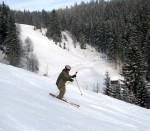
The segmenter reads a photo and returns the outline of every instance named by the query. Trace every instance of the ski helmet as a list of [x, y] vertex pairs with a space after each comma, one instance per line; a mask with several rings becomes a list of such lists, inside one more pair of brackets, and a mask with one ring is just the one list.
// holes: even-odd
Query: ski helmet
[[71, 68], [68, 64], [67, 66], [66, 64], [65, 69], [70, 70], [71, 70]]

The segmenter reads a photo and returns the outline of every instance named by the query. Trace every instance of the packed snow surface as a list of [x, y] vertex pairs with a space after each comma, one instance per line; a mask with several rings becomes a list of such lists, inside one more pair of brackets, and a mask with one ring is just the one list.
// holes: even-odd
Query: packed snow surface
[[104, 95], [100, 93], [94, 93], [90, 91], [82, 89], [83, 96], [82, 94], [81, 96], [76, 84], [68, 85], [67, 90], [65, 97], [67, 100], [76, 103], [81, 107], [77, 108], [62, 101], [52, 97], [48, 95], [50, 91], [56, 95], [58, 91], [55, 85], [55, 81], [51, 79], [20, 69], [11, 66], [0, 64], [0, 99], [1, 108], [0, 109], [0, 131], [149, 131], [150, 127], [150, 110], [146, 109], [120, 101]]

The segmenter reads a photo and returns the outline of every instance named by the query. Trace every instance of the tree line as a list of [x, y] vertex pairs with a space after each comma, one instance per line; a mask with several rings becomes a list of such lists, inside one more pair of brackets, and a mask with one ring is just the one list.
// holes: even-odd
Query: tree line
[[12, 16], [12, 13], [7, 5], [4, 4], [4, 1], [0, 6], [0, 43], [1, 55], [5, 56], [0, 61], [1, 61], [8, 64], [15, 66], [18, 66], [18, 64], [20, 60], [21, 47], [20, 40], [18, 36], [18, 32], [16, 27], [15, 22]]
[[[3, 2], [4, 3], [0, 4], [0, 62], [3, 63], [18, 67], [23, 68], [29, 70], [33, 72], [37, 72], [39, 70], [38, 67], [38, 61], [36, 57], [33, 53], [33, 49], [32, 40], [31, 42], [30, 38], [26, 38], [26, 39], [24, 42], [20, 40], [20, 27], [16, 22], [12, 13], [12, 12], [8, 6]], [[26, 43], [24, 47], [22, 43]], [[32, 45], [32, 50], [31, 48]]]

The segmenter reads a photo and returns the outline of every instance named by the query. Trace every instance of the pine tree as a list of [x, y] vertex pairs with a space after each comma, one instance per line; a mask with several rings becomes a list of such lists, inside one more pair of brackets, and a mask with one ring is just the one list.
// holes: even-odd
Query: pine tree
[[[2, 40], [2, 36], [0, 31], [0, 50], [2, 50], [2, 45], [3, 47], [2, 43], [3, 44]], [[0, 30], [2, 25], [1, 20], [2, 22], [1, 17], [1, 10], [0, 11]], [[0, 10], [1, 8], [1, 7], [0, 5]]]
[[150, 83], [150, 28], [147, 33], [146, 37], [143, 48], [144, 52], [146, 58], [147, 64], [146, 76], [145, 76], [147, 81], [149, 81]]
[[46, 11], [44, 10], [42, 10], [42, 16], [43, 22], [42, 20], [43, 26], [44, 27], [46, 27], [47, 28], [49, 24], [50, 18], [50, 17]]
[[[125, 78], [126, 84], [126, 89], [127, 87], [132, 94], [133, 91], [133, 96], [134, 98], [134, 95], [139, 102], [135, 104], [140, 104], [138, 105], [143, 106], [143, 98], [141, 98], [145, 96], [141, 96], [143, 90], [144, 92], [145, 88], [143, 82], [144, 84], [144, 76], [146, 68], [146, 64], [144, 56], [142, 55], [142, 51], [139, 49], [137, 45], [133, 39], [129, 39], [132, 41], [130, 41], [130, 45], [128, 53], [128, 56], [126, 62], [123, 67], [123, 74]], [[131, 100], [133, 99], [132, 97]]]
[[0, 51], [3, 51], [3, 46], [1, 34], [0, 35]]
[[109, 72], [107, 70], [105, 76], [106, 76], [104, 86], [105, 84], [104, 93], [104, 94], [110, 96], [111, 91], [110, 84], [110, 79]]
[[2, 37], [1, 33], [2, 23], [2, 6], [0, 4], [0, 47], [2, 47]]
[[9, 63], [11, 65], [17, 66], [19, 62], [20, 56], [20, 52], [21, 48], [20, 43], [18, 36], [18, 33], [16, 27], [15, 22], [13, 18], [12, 14], [8, 6], [4, 4], [4, 1], [2, 5], [0, 5], [0, 44], [2, 48], [3, 52], [4, 53], [6, 57], [5, 58]]
[[42, 21], [41, 23], [42, 19], [42, 16], [40, 12], [39, 11], [36, 11], [32, 12], [32, 20], [33, 24], [36, 28], [37, 29], [41, 29], [42, 25]]
[[119, 84], [117, 84], [115, 90], [116, 90], [115, 94], [115, 98], [120, 99], [121, 99], [121, 88]]
[[1, 7], [1, 10], [0, 15], [1, 13], [0, 18], [1, 22], [0, 20], [0, 27], [1, 25], [0, 31], [2, 42], [4, 42], [6, 38], [7, 34], [7, 24], [8, 12], [10, 11], [9, 7], [4, 4], [4, 1]]
[[122, 92], [122, 97], [120, 98], [124, 101], [128, 102], [129, 90], [128, 88], [124, 88]]
[[142, 52], [139, 49], [137, 45], [134, 41], [131, 41], [131, 44], [129, 48], [128, 57], [125, 64], [124, 63], [123, 70], [123, 74], [127, 82], [127, 88], [128, 86], [129, 90], [134, 91], [132, 92], [136, 94], [137, 92], [137, 87], [139, 83], [139, 81], [143, 76], [144, 78], [144, 75], [146, 68], [145, 58], [142, 56]]
[[66, 44], [64, 43], [63, 49], [66, 49]]
[[80, 36], [80, 41], [79, 41], [81, 45], [80, 46], [81, 49], [86, 49], [86, 43], [85, 36], [83, 35]]
[[62, 38], [61, 33], [61, 31], [60, 20], [55, 10], [54, 9], [51, 13], [50, 22], [46, 35], [48, 38], [52, 38], [55, 42], [61, 42], [61, 36]]
[[12, 17], [11, 11], [8, 16], [7, 27], [7, 34], [6, 38], [4, 42], [4, 46], [6, 47], [5, 53], [7, 56], [7, 60], [8, 60], [10, 65], [17, 66], [19, 62], [20, 58], [21, 48], [20, 42], [19, 40], [17, 31], [15, 23]]
[[146, 101], [147, 103], [146, 107], [149, 109], [150, 109], [150, 83], [147, 83], [146, 86], [147, 94], [148, 96]]
[[141, 80], [139, 82], [137, 89], [137, 94], [136, 95], [137, 99], [136, 104], [142, 107], [147, 107], [148, 102], [147, 104], [148, 95], [148, 92], [146, 88], [146, 84], [144, 80], [143, 79], [142, 77]]
[[124, 86], [124, 88], [121, 94], [121, 100], [134, 104], [136, 103], [137, 99], [134, 93], [130, 90]]
[[61, 21], [61, 25], [62, 31], [66, 30], [67, 26], [66, 28], [66, 20], [64, 15], [63, 13], [60, 19]]

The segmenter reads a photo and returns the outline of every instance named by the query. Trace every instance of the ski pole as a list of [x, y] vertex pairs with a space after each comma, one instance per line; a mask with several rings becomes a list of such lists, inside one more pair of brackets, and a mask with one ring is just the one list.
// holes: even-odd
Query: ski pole
[[[79, 85], [76, 78], [75, 79], [77, 84], [80, 92], [82, 96], [82, 93]], [[78, 73], [77, 71], [76, 74]]]

